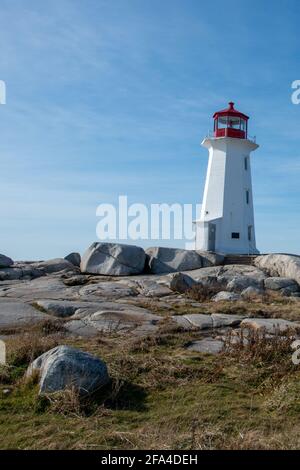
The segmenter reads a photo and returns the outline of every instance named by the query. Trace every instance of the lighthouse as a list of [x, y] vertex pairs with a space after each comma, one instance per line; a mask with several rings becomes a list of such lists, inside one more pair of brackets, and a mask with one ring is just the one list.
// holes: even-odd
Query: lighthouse
[[228, 254], [255, 254], [259, 253], [256, 247], [250, 157], [251, 152], [259, 148], [254, 139], [248, 137], [248, 123], [249, 117], [234, 108], [234, 103], [230, 102], [228, 108], [217, 112], [213, 115], [214, 123], [213, 133], [205, 138], [201, 145], [208, 149], [209, 158], [200, 218], [196, 223], [196, 250], [210, 251]]

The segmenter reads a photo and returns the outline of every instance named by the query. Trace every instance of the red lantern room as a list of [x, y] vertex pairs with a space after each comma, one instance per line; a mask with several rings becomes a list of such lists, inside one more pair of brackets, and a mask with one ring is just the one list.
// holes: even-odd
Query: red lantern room
[[236, 110], [233, 102], [229, 102], [229, 108], [217, 112], [213, 115], [214, 121], [214, 137], [230, 137], [243, 139], [247, 139], [247, 135], [248, 121], [249, 117], [242, 113]]

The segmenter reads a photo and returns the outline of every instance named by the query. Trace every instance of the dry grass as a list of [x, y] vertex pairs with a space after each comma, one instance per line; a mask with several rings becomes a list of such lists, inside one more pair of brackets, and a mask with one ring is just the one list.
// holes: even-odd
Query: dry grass
[[49, 412], [66, 416], [82, 417], [84, 414], [84, 403], [78, 391], [73, 387], [72, 387], [63, 391], [57, 392], [39, 397], [38, 402], [39, 410], [47, 411]]
[[14, 336], [7, 341], [7, 360], [9, 365], [14, 366], [26, 366], [36, 358], [45, 352], [57, 346], [61, 340], [61, 336], [57, 334], [50, 334], [45, 336], [38, 331], [35, 331]]
[[[226, 352], [216, 356], [204, 355], [186, 350], [183, 345], [200, 337], [198, 331], [187, 332], [173, 325], [165, 318], [156, 334], [138, 339], [110, 332], [88, 340], [63, 337], [61, 332], [53, 332], [51, 327], [39, 327], [37, 333], [28, 332], [11, 345], [12, 359], [23, 371], [31, 359], [59, 343], [69, 344], [87, 351], [105, 360], [112, 378], [112, 383], [89, 400], [82, 399], [73, 389], [38, 400], [36, 385], [9, 379], [14, 392], [0, 399], [0, 448], [56, 449], [263, 449], [300, 448], [300, 393], [299, 368], [292, 364], [290, 347], [291, 335], [275, 335], [271, 340], [265, 332], [241, 333], [226, 339]], [[203, 302], [203, 313], [223, 311], [226, 305], [232, 314], [242, 312], [249, 316], [258, 316], [258, 310], [267, 316], [299, 315], [299, 306], [286, 300], [286, 304], [273, 301], [268, 304], [240, 302], [236, 304]], [[181, 306], [176, 313], [187, 313], [187, 308]], [[0, 384], [0, 393], [5, 386]]]

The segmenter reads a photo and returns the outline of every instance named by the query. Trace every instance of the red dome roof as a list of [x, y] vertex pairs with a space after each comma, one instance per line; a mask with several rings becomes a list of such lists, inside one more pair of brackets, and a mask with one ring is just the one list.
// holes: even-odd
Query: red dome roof
[[243, 118], [247, 120], [250, 118], [246, 115], [240, 112], [234, 108], [234, 104], [233, 102], [229, 102], [229, 107], [223, 110], [215, 112], [213, 116], [214, 119], [220, 116], [234, 116]]

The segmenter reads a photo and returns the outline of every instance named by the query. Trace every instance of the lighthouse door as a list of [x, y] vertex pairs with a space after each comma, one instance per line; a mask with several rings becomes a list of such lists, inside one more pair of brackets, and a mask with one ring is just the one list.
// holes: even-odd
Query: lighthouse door
[[208, 229], [208, 251], [215, 251], [216, 235], [216, 225], [210, 223]]

